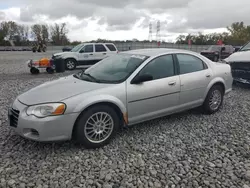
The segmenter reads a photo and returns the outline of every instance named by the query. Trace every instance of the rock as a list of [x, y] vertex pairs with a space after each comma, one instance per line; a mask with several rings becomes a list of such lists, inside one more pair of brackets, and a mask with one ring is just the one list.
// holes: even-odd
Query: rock
[[250, 171], [248, 171], [244, 174], [246, 175], [244, 176], [246, 180], [250, 181]]
[[112, 185], [111, 185], [107, 183], [105, 183], [103, 187], [104, 188], [112, 188]]
[[244, 184], [243, 187], [244, 188], [250, 188], [248, 185]]
[[155, 170], [150, 170], [150, 174], [154, 176], [158, 175], [157, 174], [157, 171]]
[[15, 184], [15, 180], [12, 179], [8, 181], [8, 185], [11, 186], [13, 186]]
[[110, 181], [112, 178], [111, 174], [107, 174], [105, 178], [106, 181]]
[[206, 162], [209, 167], [214, 168], [217, 166], [213, 163], [209, 161]]

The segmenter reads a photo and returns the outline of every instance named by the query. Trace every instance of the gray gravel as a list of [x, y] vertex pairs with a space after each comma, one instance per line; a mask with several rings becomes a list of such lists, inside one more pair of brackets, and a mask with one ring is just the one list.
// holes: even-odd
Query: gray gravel
[[[43, 71], [40, 75], [30, 75], [29, 71], [23, 64], [27, 59], [39, 57], [30, 52], [0, 52], [0, 154], [0, 187], [15, 187], [19, 188], [33, 187], [42, 188], [58, 187], [63, 188], [70, 187], [99, 187], [110, 188], [127, 187], [131, 188], [136, 187], [164, 187], [174, 188], [189, 187], [231, 187], [250, 188], [250, 130], [249, 126], [250, 118], [250, 89], [235, 86], [233, 92], [225, 98], [225, 102], [222, 110], [216, 114], [211, 116], [202, 115], [199, 111], [193, 110], [140, 124], [122, 132], [106, 147], [95, 150], [87, 150], [70, 142], [47, 144], [30, 141], [15, 135], [9, 128], [7, 122], [7, 108], [18, 93], [22, 92], [24, 89], [38, 85], [46, 81], [70, 74], [71, 72], [60, 74], [49, 75]], [[51, 57], [51, 53], [41, 53], [40, 57], [45, 56]]]

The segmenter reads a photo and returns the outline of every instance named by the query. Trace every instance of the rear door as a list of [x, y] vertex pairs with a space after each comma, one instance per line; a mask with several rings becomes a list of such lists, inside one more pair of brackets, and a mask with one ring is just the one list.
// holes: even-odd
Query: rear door
[[94, 55], [96, 60], [101, 60], [107, 57], [108, 55], [108, 51], [104, 45], [102, 44], [95, 44], [95, 54]]
[[208, 68], [207, 64], [200, 59], [199, 57], [189, 54], [181, 53], [177, 53], [175, 57], [176, 57], [176, 60], [179, 65], [180, 83], [181, 81], [180, 87], [181, 85], [180, 100], [180, 105], [181, 105], [188, 108], [194, 106], [200, 105], [203, 101], [203, 98], [207, 87], [212, 78], [212, 70]]

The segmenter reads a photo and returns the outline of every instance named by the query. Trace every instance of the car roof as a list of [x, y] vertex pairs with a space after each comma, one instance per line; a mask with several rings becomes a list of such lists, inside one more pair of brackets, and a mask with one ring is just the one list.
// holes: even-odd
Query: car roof
[[175, 52], [182, 53], [194, 53], [191, 51], [179, 49], [165, 48], [148, 48], [146, 49], [142, 49], [126, 51], [120, 52], [122, 53], [131, 54], [140, 55], [151, 56], [149, 57], [154, 56], [156, 56], [161, 54], [170, 53], [177, 53]]
[[82, 45], [92, 45], [95, 44], [93, 45], [98, 44], [110, 44], [114, 45], [114, 43], [100, 43], [96, 42], [98, 43], [82, 43]]

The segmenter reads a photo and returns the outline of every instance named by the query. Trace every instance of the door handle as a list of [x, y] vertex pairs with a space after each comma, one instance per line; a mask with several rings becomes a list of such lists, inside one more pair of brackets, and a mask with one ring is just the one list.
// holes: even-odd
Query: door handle
[[167, 84], [171, 86], [172, 86], [176, 84], [176, 81], [172, 81]]
[[88, 55], [92, 55], [94, 54], [90, 54]]
[[209, 74], [207, 74], [206, 77], [208, 77], [208, 78], [212, 76]]
[[103, 53], [103, 55], [106, 55], [106, 53]]

